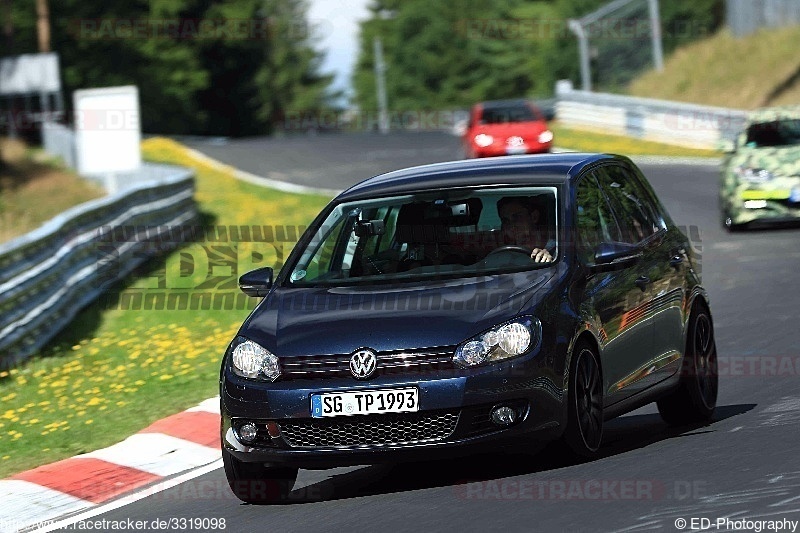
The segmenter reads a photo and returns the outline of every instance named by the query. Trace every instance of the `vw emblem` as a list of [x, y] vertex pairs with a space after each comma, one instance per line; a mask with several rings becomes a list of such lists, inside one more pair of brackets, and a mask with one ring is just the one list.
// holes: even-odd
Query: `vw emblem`
[[518, 136], [512, 136], [507, 139], [507, 145], [509, 146], [516, 147], [521, 146], [524, 144], [524, 140], [522, 137]]
[[371, 376], [376, 369], [377, 363], [377, 357], [375, 352], [369, 349], [360, 349], [351, 356], [350, 363], [350, 370], [354, 377], [358, 379], [365, 379]]

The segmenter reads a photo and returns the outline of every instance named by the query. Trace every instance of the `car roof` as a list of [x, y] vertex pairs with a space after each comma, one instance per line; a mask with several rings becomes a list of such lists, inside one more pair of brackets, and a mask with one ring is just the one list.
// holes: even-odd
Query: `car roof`
[[349, 188], [338, 196], [337, 200], [345, 200], [401, 194], [425, 190], [446, 189], [457, 187], [504, 184], [522, 186], [527, 185], [565, 183], [571, 180], [587, 165], [604, 160], [629, 160], [621, 156], [606, 154], [569, 152], [569, 153], [525, 155], [455, 161], [431, 164], [407, 168], [386, 173], [365, 180]]
[[790, 105], [779, 107], [763, 108], [750, 112], [747, 117], [747, 121], [748, 125], [756, 123], [762, 123], [788, 119], [800, 119], [800, 105]]
[[533, 105], [531, 102], [525, 99], [507, 99], [503, 100], [484, 101], [478, 104], [485, 110], [490, 109], [522, 106], [527, 105]]

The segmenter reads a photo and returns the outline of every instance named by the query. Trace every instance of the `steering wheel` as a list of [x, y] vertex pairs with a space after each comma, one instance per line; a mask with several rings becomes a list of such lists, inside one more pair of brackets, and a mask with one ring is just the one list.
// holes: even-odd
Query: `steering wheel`
[[497, 254], [505, 252], [515, 252], [519, 254], [524, 254], [530, 257], [533, 252], [533, 248], [529, 248], [526, 246], [518, 246], [515, 244], [507, 244], [503, 246], [499, 246], [487, 254], [486, 253], [486, 258], [493, 254]]
[[508, 252], [522, 253], [530, 257], [534, 249], [526, 247], [517, 245], [503, 245], [492, 250], [487, 256], [492, 255], [497, 253]]

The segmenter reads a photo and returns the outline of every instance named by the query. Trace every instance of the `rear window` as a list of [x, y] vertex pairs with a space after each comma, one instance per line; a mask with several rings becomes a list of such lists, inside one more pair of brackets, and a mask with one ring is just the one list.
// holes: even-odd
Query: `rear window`
[[508, 123], [521, 122], [526, 122], [539, 120], [539, 118], [527, 105], [519, 105], [515, 106], [509, 106], [485, 108], [482, 113], [481, 121], [486, 124]]

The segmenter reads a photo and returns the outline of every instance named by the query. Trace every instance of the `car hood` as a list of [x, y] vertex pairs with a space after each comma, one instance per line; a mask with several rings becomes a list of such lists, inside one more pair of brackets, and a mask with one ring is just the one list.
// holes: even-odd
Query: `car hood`
[[764, 169], [777, 176], [800, 176], [800, 145], [782, 147], [744, 148], [737, 152], [731, 159], [731, 164], [735, 167], [741, 166], [751, 168]]
[[378, 351], [455, 345], [499, 323], [517, 316], [521, 309], [540, 293], [555, 273], [553, 267], [542, 270], [469, 279], [443, 280], [410, 286], [373, 287], [299, 288], [277, 288], [262, 302], [242, 328], [240, 334], [255, 341], [279, 356], [348, 354], [360, 348], [369, 347]]

